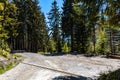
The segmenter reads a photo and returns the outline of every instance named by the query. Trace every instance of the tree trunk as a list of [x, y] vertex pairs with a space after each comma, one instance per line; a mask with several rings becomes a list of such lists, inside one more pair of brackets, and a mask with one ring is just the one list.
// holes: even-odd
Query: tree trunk
[[95, 50], [96, 44], [96, 38], [95, 33], [96, 35], [95, 31], [95, 27], [93, 27], [93, 44], [94, 48], [93, 53], [96, 54], [96, 48]]
[[110, 28], [110, 46], [111, 54], [113, 54], [113, 47], [112, 42], [113, 44], [112, 39], [112, 30]]

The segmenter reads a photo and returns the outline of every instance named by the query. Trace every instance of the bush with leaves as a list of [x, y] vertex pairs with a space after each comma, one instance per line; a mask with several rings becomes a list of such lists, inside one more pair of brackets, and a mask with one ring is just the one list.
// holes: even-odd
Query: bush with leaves
[[1, 0], [0, 3], [0, 55], [5, 56], [3, 57], [8, 57], [9, 55], [10, 49], [8, 45], [8, 39], [12, 39], [10, 38], [17, 35], [17, 30], [16, 30], [18, 22], [16, 18], [16, 15], [17, 9], [16, 5], [11, 2], [12, 1], [6, 0]]
[[56, 44], [54, 40], [53, 39], [49, 39], [48, 48], [48, 52], [56, 52]]
[[70, 50], [68, 46], [67, 42], [65, 42], [62, 47], [62, 52], [69, 52]]
[[87, 53], [90, 54], [92, 54], [94, 50], [94, 47], [92, 42], [90, 42]]
[[120, 69], [117, 70], [112, 72], [111, 71], [107, 74], [104, 73], [99, 75], [101, 76], [97, 79], [99, 80], [120, 80]]
[[107, 39], [105, 33], [105, 29], [103, 28], [101, 28], [99, 32], [98, 39], [97, 40], [96, 49], [98, 54], [106, 54], [108, 50], [107, 41]]
[[0, 55], [6, 57], [7, 59], [10, 55], [10, 49], [7, 43], [3, 40], [1, 40], [0, 51]]

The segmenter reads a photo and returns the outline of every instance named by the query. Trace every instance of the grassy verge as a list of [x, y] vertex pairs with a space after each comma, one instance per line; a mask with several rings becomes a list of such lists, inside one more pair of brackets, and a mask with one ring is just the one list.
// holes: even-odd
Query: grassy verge
[[[15, 67], [17, 64], [19, 64], [19, 62], [21, 62], [22, 61], [22, 56], [18, 54], [13, 54], [13, 55], [10, 54], [10, 56], [11, 58], [8, 58], [8, 59], [5, 57], [7, 59], [8, 62], [7, 62], [7, 64], [1, 63], [1, 66], [0, 66], [0, 74], [2, 74], [5, 73], [7, 71]], [[3, 67], [3, 66], [5, 66]], [[4, 57], [4, 56], [3, 57]], [[11, 61], [10, 60], [11, 60]], [[3, 61], [4, 62], [4, 61]], [[9, 62], [10, 61], [10, 62]]]
[[38, 52], [38, 54], [43, 54], [41, 55], [45, 54], [48, 54], [50, 52]]
[[99, 75], [101, 76], [97, 79], [100, 80], [120, 80], [120, 69], [117, 70], [113, 72], [109, 72], [108, 74], [104, 74], [106, 73]]
[[11, 64], [10, 64], [6, 66], [6, 69], [3, 69], [3, 67], [0, 67], [0, 74], [2, 74], [7, 71], [13, 68], [14, 66]]
[[14, 56], [13, 57], [19, 58], [23, 56], [22, 55], [16, 53], [12, 55]]

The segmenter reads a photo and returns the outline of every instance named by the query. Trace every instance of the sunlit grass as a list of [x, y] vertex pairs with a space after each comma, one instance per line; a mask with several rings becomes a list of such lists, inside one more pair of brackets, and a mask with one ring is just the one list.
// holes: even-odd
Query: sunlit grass
[[12, 64], [8, 64], [10, 65], [7, 65], [5, 69], [2, 67], [0, 67], [0, 74], [2, 74], [11, 69], [14, 67]]

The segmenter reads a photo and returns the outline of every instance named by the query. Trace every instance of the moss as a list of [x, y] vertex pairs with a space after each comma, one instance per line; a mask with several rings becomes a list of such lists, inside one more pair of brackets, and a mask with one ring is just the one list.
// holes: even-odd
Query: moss
[[120, 69], [119, 69], [113, 72], [110, 71], [108, 74], [103, 73], [103, 75], [102, 73], [98, 79], [99, 80], [120, 80]]

